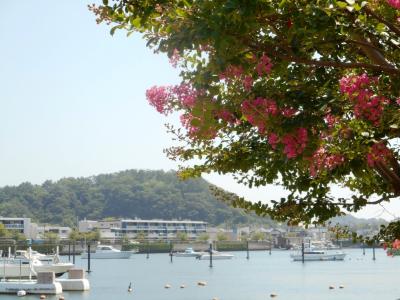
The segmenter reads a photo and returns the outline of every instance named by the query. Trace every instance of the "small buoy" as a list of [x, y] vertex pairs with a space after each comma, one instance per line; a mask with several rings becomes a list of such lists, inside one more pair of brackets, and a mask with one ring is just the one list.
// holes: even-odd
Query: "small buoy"
[[40, 299], [46, 299], [46, 295], [40, 295]]
[[334, 286], [329, 286], [329, 289], [334, 289]]
[[181, 289], [185, 288], [185, 285], [183, 283], [180, 287]]
[[342, 285], [340, 285], [339, 288], [342, 289], [345, 287]]
[[130, 283], [128, 287], [128, 292], [132, 292], [133, 288], [132, 290], [132, 284]]
[[26, 291], [24, 290], [20, 290], [17, 292], [17, 296], [20, 297], [22, 297], [26, 295]]
[[275, 293], [271, 293], [270, 296], [272, 298], [279, 296]]
[[64, 296], [60, 296], [59, 299], [60, 300], [65, 300]]
[[208, 284], [204, 281], [199, 281], [198, 284], [200, 286], [205, 286]]
[[211, 299], [213, 300], [219, 300], [219, 298], [215, 297], [213, 298]]
[[171, 285], [170, 284], [167, 284], [163, 287], [167, 289], [171, 288]]

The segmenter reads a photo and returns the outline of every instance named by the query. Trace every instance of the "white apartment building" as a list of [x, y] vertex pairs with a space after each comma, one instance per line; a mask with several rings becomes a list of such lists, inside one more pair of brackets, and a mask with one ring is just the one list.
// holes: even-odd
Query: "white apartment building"
[[31, 239], [36, 237], [34, 227], [35, 229], [35, 225], [36, 224], [32, 223], [30, 218], [18, 218], [4, 217], [0, 217], [0, 222], [4, 225], [7, 230], [16, 231], [25, 235], [26, 238]]
[[156, 240], [163, 240], [176, 239], [179, 237], [179, 233], [185, 233], [189, 239], [195, 240], [201, 233], [205, 233], [207, 228], [207, 223], [202, 221], [194, 221], [186, 220], [182, 221], [174, 220], [151, 220], [129, 219], [123, 219], [125, 220], [111, 221], [103, 221], [83, 220], [79, 222], [79, 231], [84, 232], [99, 230], [101, 237], [111, 239], [126, 237], [135, 239], [139, 235], [143, 236], [147, 239]]
[[78, 226], [78, 230], [81, 232], [88, 232], [96, 230], [98, 230], [100, 233], [101, 238], [108, 239], [114, 239], [119, 237], [113, 229], [117, 229], [121, 228], [121, 220], [105, 221], [85, 220], [87, 219], [83, 220], [79, 221]]

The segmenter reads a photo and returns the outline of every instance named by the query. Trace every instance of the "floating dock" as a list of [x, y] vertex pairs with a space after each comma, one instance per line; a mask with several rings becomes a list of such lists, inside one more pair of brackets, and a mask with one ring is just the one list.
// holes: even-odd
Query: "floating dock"
[[70, 269], [68, 273], [68, 279], [55, 279], [55, 275], [54, 272], [37, 272], [37, 280], [8, 280], [0, 282], [0, 294], [16, 294], [20, 291], [24, 291], [28, 294], [34, 294], [53, 295], [60, 294], [64, 291], [86, 291], [90, 289], [90, 285], [88, 279], [85, 278], [85, 273], [83, 269]]
[[4, 281], [0, 282], [0, 293], [5, 294], [17, 294], [17, 292], [22, 290], [29, 294], [59, 294], [63, 292], [61, 283], [55, 281], [55, 277], [54, 272], [41, 272], [37, 274], [37, 281], [27, 280], [16, 280]]
[[65, 291], [85, 291], [90, 290], [90, 285], [88, 279], [85, 278], [85, 271], [82, 269], [70, 269], [68, 272], [68, 279], [57, 279], [56, 282], [58, 282], [62, 285], [62, 289]]

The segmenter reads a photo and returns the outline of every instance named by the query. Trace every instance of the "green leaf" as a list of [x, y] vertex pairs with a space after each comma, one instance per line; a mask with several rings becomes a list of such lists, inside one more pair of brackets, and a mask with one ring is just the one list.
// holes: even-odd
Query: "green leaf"
[[376, 26], [376, 30], [379, 32], [384, 32], [386, 28], [386, 25], [382, 23], [378, 23]]
[[342, 8], [342, 9], [347, 7], [347, 3], [342, 1], [336, 1], [337, 6], [341, 8]]

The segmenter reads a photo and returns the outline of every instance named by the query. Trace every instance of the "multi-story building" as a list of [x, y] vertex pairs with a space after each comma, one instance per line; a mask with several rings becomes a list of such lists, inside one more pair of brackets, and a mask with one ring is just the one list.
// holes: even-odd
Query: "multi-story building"
[[85, 220], [87, 219], [79, 221], [78, 228], [79, 232], [88, 232], [96, 230], [98, 230], [102, 239], [110, 239], [112, 240], [119, 237], [114, 230], [115, 229], [120, 229], [121, 227], [121, 221], [119, 220], [105, 221]]
[[4, 225], [6, 229], [12, 231], [16, 231], [25, 235], [25, 237], [29, 239], [34, 238], [34, 234], [32, 229], [33, 227], [30, 218], [16, 218], [4, 217], [0, 217], [0, 222]]
[[39, 225], [41, 226], [37, 226], [37, 230], [38, 236], [40, 236], [42, 239], [45, 238], [45, 233], [53, 233], [57, 234], [60, 239], [68, 239], [70, 234], [72, 230], [70, 227], [61, 226], [49, 225]]
[[185, 234], [189, 240], [193, 240], [197, 239], [199, 235], [207, 232], [207, 223], [202, 221], [179, 220], [141, 220], [137, 219], [133, 220], [121, 220], [121, 227], [110, 230], [115, 233], [117, 237], [121, 237], [136, 238], [141, 236], [147, 239], [156, 240], [168, 240], [179, 239], [179, 234]]

